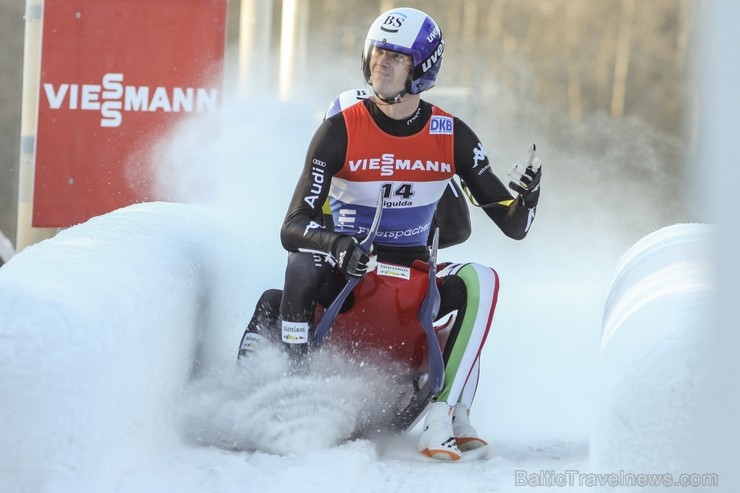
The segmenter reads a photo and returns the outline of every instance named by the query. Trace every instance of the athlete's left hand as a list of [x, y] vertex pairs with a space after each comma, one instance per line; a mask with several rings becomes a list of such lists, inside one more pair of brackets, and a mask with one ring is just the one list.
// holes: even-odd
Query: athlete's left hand
[[527, 157], [524, 165], [520, 164], [514, 164], [508, 174], [512, 179], [508, 186], [520, 195], [526, 207], [531, 208], [535, 208], [539, 200], [540, 188], [540, 183], [542, 172], [540, 159], [535, 154], [536, 147], [533, 143], [528, 150]]

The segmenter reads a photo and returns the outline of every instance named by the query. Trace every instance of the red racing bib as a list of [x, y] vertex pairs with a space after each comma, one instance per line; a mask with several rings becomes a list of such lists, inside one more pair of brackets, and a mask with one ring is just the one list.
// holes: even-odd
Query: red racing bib
[[329, 195], [336, 232], [362, 236], [367, 233], [374, 217], [380, 190], [383, 194], [383, 214], [375, 243], [398, 246], [417, 246], [426, 244], [437, 203], [454, 173], [454, 123], [451, 115], [433, 106], [432, 116], [422, 131], [412, 136], [398, 137], [387, 134], [378, 127], [364, 104], [356, 104], [343, 111], [348, 134], [348, 146], [344, 164], [340, 171], [333, 177]]

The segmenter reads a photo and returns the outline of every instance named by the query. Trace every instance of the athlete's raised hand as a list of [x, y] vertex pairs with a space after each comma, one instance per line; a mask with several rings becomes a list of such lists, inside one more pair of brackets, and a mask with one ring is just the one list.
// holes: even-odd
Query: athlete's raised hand
[[541, 162], [535, 153], [536, 148], [535, 144], [531, 144], [528, 150], [525, 164], [514, 164], [508, 174], [512, 180], [509, 184], [510, 188], [521, 196], [524, 203], [528, 208], [533, 208], [537, 205], [540, 191], [541, 169]]

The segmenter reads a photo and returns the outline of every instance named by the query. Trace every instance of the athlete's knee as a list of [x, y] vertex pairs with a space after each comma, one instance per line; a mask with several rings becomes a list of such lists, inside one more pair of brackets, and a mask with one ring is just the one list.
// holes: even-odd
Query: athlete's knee
[[264, 291], [257, 303], [257, 311], [262, 314], [269, 315], [277, 315], [282, 297], [283, 292], [279, 289], [269, 289]]
[[254, 312], [249, 322], [240, 342], [239, 357], [244, 356], [247, 352], [255, 349], [266, 340], [276, 340], [279, 318], [279, 309], [282, 296], [282, 290], [276, 289], [267, 289], [260, 297], [256, 304]]
[[491, 267], [476, 263], [467, 263], [454, 273], [464, 282], [468, 296], [475, 296], [480, 298], [482, 302], [496, 304], [499, 285], [499, 278], [497, 272]]
[[461, 312], [464, 311], [467, 301], [467, 289], [463, 280], [456, 275], [449, 275], [443, 278], [439, 287], [440, 297], [440, 307], [438, 311], [438, 316], [442, 317], [447, 315], [453, 311], [457, 310]]
[[289, 252], [285, 274], [286, 280], [291, 279], [300, 279], [302, 283], [312, 284], [312, 281], [317, 283], [320, 278], [325, 261], [322, 255], [305, 252]]
[[[444, 353], [445, 361], [450, 357], [453, 349], [462, 343], [466, 349], [469, 344], [472, 350], [477, 352], [484, 343], [491, 325], [497, 302], [498, 290], [498, 277], [495, 271], [489, 267], [473, 263], [460, 265], [448, 271], [441, 284], [440, 291], [442, 297], [440, 315], [457, 310], [457, 314], [446, 344]], [[475, 304], [468, 302], [471, 298], [476, 300]]]

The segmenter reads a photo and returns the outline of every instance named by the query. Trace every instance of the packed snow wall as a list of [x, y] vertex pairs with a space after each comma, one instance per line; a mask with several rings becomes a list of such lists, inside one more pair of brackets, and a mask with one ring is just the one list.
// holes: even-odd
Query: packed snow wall
[[706, 430], [705, 405], [707, 399], [710, 353], [707, 339], [713, 323], [711, 308], [714, 291], [713, 265], [710, 258], [714, 231], [712, 226], [701, 224], [677, 224], [657, 231], [643, 238], [625, 253], [618, 263], [605, 304], [600, 353], [596, 413], [590, 441], [591, 465], [598, 470], [613, 472], [622, 470], [643, 473], [693, 473], [692, 465], [697, 464], [697, 438]]
[[124, 208], [59, 233], [56, 237], [25, 249], [0, 269], [0, 480], [2, 491], [36, 492], [59, 491], [106, 491], [101, 483], [123, 474], [157, 451], [151, 450], [170, 438], [175, 402], [193, 370], [200, 329], [205, 325], [212, 281], [213, 251], [217, 223], [207, 209], [177, 204], [151, 203]]

